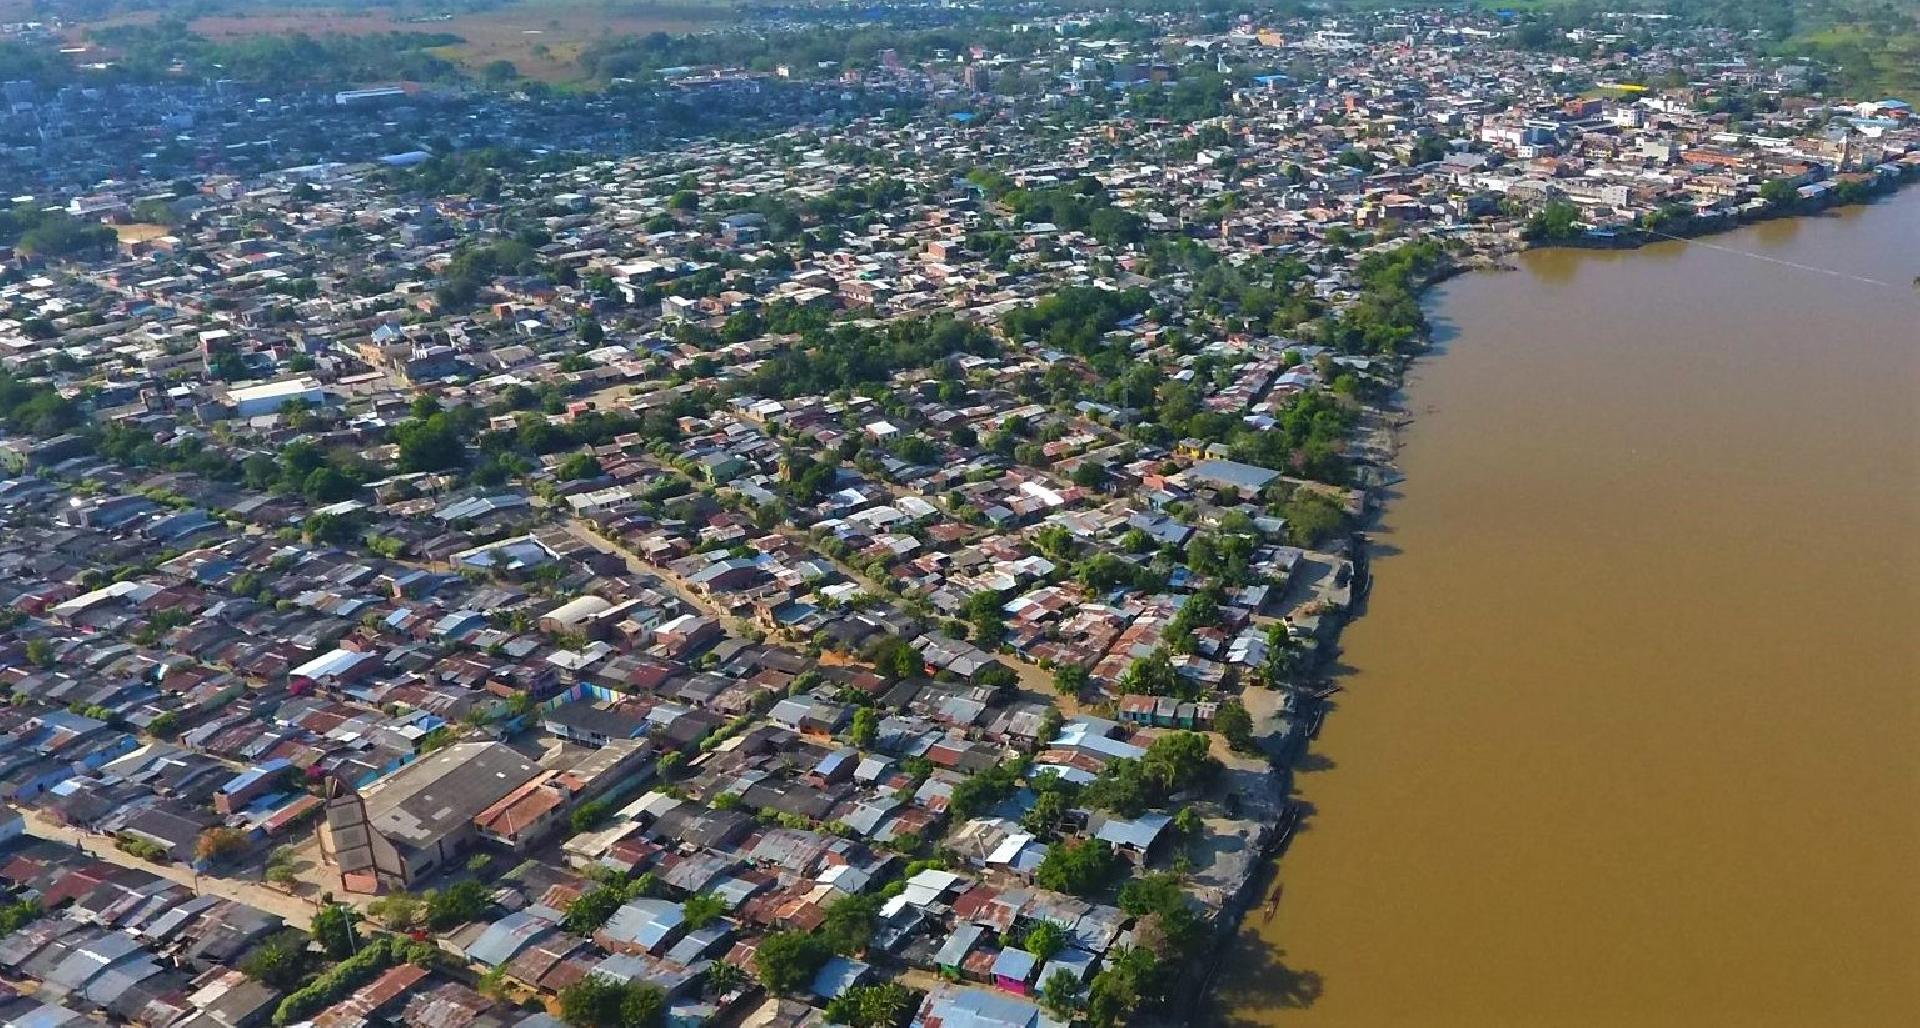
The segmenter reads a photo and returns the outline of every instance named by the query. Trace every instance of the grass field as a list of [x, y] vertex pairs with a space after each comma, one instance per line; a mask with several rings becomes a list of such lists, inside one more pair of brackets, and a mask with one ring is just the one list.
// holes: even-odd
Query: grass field
[[1883, 33], [1870, 26], [1857, 24], [1839, 24], [1796, 36], [1780, 49], [1786, 53], [1809, 53], [1824, 60], [1839, 63], [1852, 92], [1862, 96], [1884, 94], [1920, 103], [1920, 32]]
[[[514, 0], [493, 10], [418, 18], [331, 8], [322, 3], [308, 10], [289, 12], [282, 5], [256, 13], [232, 13], [199, 17], [189, 22], [190, 30], [210, 38], [301, 33], [313, 35], [378, 33], [402, 31], [450, 33], [465, 42], [434, 51], [476, 72], [496, 60], [509, 60], [524, 77], [561, 84], [577, 78], [574, 60], [585, 46], [599, 39], [656, 32], [685, 33], [727, 25], [737, 14], [729, 0]], [[154, 22], [159, 15], [143, 11], [73, 26], [73, 39], [80, 40], [87, 28]], [[24, 7], [25, 0], [0, 0], [0, 20], [4, 20], [10, 4]]]

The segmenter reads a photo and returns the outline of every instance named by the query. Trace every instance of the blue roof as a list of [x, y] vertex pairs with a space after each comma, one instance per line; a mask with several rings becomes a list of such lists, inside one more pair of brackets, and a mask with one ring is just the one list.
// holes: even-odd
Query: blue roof
[[466, 954], [470, 960], [492, 966], [506, 963], [537, 938], [554, 927], [553, 923], [527, 909], [508, 915], [488, 926], [468, 948]]
[[282, 772], [291, 767], [290, 762], [282, 758], [275, 758], [256, 767], [243, 772], [220, 787], [218, 792], [229, 795], [240, 791], [265, 777]]
[[842, 956], [835, 956], [828, 960], [815, 975], [809, 990], [817, 997], [823, 999], [836, 998], [859, 983], [871, 969], [866, 963]]
[[1189, 479], [1198, 479], [1231, 485], [1242, 489], [1259, 490], [1279, 476], [1278, 472], [1256, 466], [1234, 461], [1217, 459], [1201, 461], [1186, 472]]
[[1094, 834], [1096, 838], [1117, 846], [1124, 846], [1143, 851], [1147, 849], [1173, 819], [1164, 813], [1148, 812], [1132, 820], [1109, 817], [1100, 819]]
[[1043, 986], [1059, 971], [1067, 971], [1077, 981], [1084, 982], [1092, 972], [1094, 956], [1085, 950], [1070, 947], [1056, 954], [1054, 958], [1046, 964], [1035, 981]]
[[992, 973], [996, 976], [1024, 982], [1029, 980], [1039, 962], [1035, 955], [1022, 949], [1009, 947], [1000, 951], [993, 964]]
[[936, 964], [947, 966], [958, 966], [985, 932], [985, 928], [977, 924], [969, 923], [960, 926], [947, 938], [935, 955], [934, 959]]
[[655, 948], [684, 921], [684, 910], [679, 904], [663, 899], [641, 898], [630, 901], [618, 909], [603, 929], [612, 938], [629, 941], [649, 950]]
[[936, 1019], [943, 1028], [1028, 1028], [1047, 1021], [1037, 1004], [1003, 992], [973, 987], [943, 988], [931, 997], [925, 1008], [927, 1017], [915, 1022], [917, 1026]]

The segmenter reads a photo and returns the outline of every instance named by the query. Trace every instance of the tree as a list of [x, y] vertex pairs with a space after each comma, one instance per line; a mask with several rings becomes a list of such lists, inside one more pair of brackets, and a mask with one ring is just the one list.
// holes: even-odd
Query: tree
[[868, 656], [878, 672], [891, 681], [897, 681], [924, 676], [925, 668], [923, 660], [906, 640], [894, 635], [885, 635], [868, 648]]
[[1286, 523], [1290, 541], [1299, 546], [1314, 547], [1322, 544], [1344, 529], [1346, 521], [1345, 509], [1336, 499], [1315, 488], [1299, 488], [1288, 498], [1283, 508], [1283, 517]]
[[367, 913], [390, 930], [403, 931], [413, 927], [424, 914], [426, 903], [418, 896], [404, 892], [397, 892], [375, 899], [367, 905]]
[[457, 423], [447, 412], [437, 412], [426, 417], [406, 420], [393, 428], [393, 439], [398, 447], [401, 470], [409, 472], [440, 471], [462, 466], [466, 463], [466, 452]]
[[1799, 197], [1797, 188], [1785, 178], [1774, 178], [1764, 182], [1758, 195], [1765, 201], [1776, 208], [1790, 207], [1798, 201]]
[[817, 933], [818, 939], [832, 951], [848, 955], [857, 954], [866, 948], [877, 926], [881, 899], [876, 894], [844, 896], [830, 905]]
[[437, 891], [429, 892], [426, 897], [426, 921], [429, 929], [443, 930], [476, 920], [483, 915], [492, 904], [491, 893], [484, 884], [472, 880], [464, 880]]
[[1119, 894], [1119, 904], [1122, 910], [1130, 915], [1141, 916], [1151, 913], [1163, 913], [1169, 910], [1186, 907], [1185, 894], [1176, 876], [1164, 873], [1153, 873], [1130, 878], [1122, 887]]
[[1139, 1003], [1139, 993], [1131, 977], [1109, 967], [1095, 976], [1089, 989], [1086, 1003], [1088, 1021], [1095, 1028], [1112, 1028], [1128, 1016]]
[[277, 990], [287, 992], [297, 988], [305, 977], [312, 961], [307, 936], [296, 929], [286, 929], [270, 936], [252, 948], [240, 962], [239, 969], [249, 977]]
[[1071, 481], [1076, 485], [1088, 489], [1098, 489], [1106, 482], [1108, 475], [1105, 466], [1089, 461], [1083, 461], [1075, 467], [1070, 476]]
[[849, 736], [854, 745], [863, 749], [870, 748], [876, 739], [879, 719], [877, 712], [872, 707], [861, 707], [854, 711]]
[[1043, 964], [1048, 961], [1066, 946], [1066, 938], [1064, 932], [1054, 922], [1042, 920], [1028, 931], [1021, 948], [1032, 954]]
[[1081, 984], [1071, 971], [1063, 968], [1054, 971], [1043, 983], [1039, 994], [1041, 1003], [1049, 1012], [1062, 1021], [1069, 1021], [1078, 1004]]
[[602, 797], [580, 805], [569, 815], [569, 827], [576, 834], [593, 830], [605, 821], [612, 811], [612, 803]]
[[962, 614], [971, 624], [973, 635], [982, 645], [990, 648], [999, 641], [1004, 632], [1004, 616], [1000, 596], [990, 591], [981, 591], [970, 595], [963, 606]]
[[556, 477], [563, 481], [572, 481], [596, 478], [603, 474], [603, 467], [591, 453], [576, 453], [561, 461], [555, 471]]
[[749, 977], [745, 971], [738, 966], [721, 960], [716, 960], [709, 965], [706, 974], [706, 992], [709, 997], [718, 998], [739, 989], [747, 983]]
[[499, 59], [487, 63], [482, 69], [482, 78], [489, 85], [498, 87], [511, 83], [519, 77], [519, 71], [512, 61]]
[[37, 919], [41, 912], [38, 902], [29, 898], [0, 907], [0, 938], [9, 935]]
[[809, 933], [788, 930], [772, 933], [763, 940], [754, 955], [755, 966], [763, 985], [776, 994], [787, 995], [796, 993], [807, 986], [831, 954], [830, 948]]
[[1551, 242], [1571, 240], [1580, 234], [1578, 207], [1565, 201], [1552, 201], [1531, 216], [1522, 230], [1523, 237], [1531, 241]]
[[1117, 869], [1118, 859], [1107, 842], [1096, 839], [1079, 840], [1051, 845], [1035, 874], [1035, 882], [1045, 888], [1084, 897], [1092, 895], [1103, 889]]
[[1191, 806], [1182, 806], [1174, 816], [1172, 824], [1175, 831], [1184, 838], [1191, 839], [1197, 837], [1203, 825], [1201, 818], [1197, 810]]
[[343, 904], [333, 903], [320, 908], [313, 916], [310, 933], [328, 957], [337, 960], [345, 959], [358, 949], [360, 942], [356, 934], [355, 923], [358, 915], [351, 908]]
[[1215, 714], [1214, 727], [1236, 752], [1252, 752], [1256, 749], [1253, 733], [1253, 720], [1244, 705], [1238, 699], [1229, 699], [1221, 703]]
[[567, 931], [581, 935], [589, 935], [606, 922], [626, 902], [626, 898], [617, 887], [600, 887], [584, 892], [569, 904], [564, 914], [563, 925]]
[[914, 991], [896, 981], [877, 984], [854, 986], [828, 1003], [825, 1012], [828, 1021], [835, 1024], [844, 1024], [859, 1028], [894, 1028], [913, 1007]]
[[204, 830], [197, 839], [195, 850], [196, 859], [207, 864], [217, 864], [234, 858], [245, 852], [248, 848], [246, 835], [238, 830], [222, 826], [217, 826]]
[[1174, 668], [1166, 647], [1157, 647], [1146, 656], [1136, 659], [1121, 676], [1120, 687], [1125, 692], [1159, 696], [1178, 696], [1191, 690]]
[[665, 992], [657, 986], [641, 982], [623, 982], [598, 974], [588, 975], [562, 990], [559, 997], [562, 1019], [575, 1028], [657, 1028], [664, 1023], [667, 1009]]
[[34, 638], [27, 642], [25, 648], [25, 657], [30, 663], [42, 668], [50, 668], [54, 665], [56, 657], [52, 643], [44, 638]]
[[1054, 669], [1053, 686], [1061, 696], [1076, 697], [1083, 693], [1089, 683], [1090, 677], [1087, 668], [1077, 665], [1060, 665]]
[[683, 920], [689, 930], [696, 930], [710, 923], [724, 914], [728, 908], [724, 899], [709, 893], [691, 896], [683, 905]]
[[1050, 790], [1041, 793], [1037, 796], [1034, 804], [1022, 818], [1022, 826], [1037, 835], [1050, 838], [1066, 823], [1071, 807], [1071, 803], [1066, 793]]

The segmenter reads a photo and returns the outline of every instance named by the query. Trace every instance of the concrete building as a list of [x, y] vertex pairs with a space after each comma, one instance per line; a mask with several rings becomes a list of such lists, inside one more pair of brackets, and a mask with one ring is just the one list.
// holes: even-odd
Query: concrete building
[[373, 893], [381, 888], [410, 888], [453, 860], [481, 836], [476, 819], [535, 779], [540, 769], [511, 748], [496, 741], [452, 744], [374, 783], [361, 793], [336, 782], [319, 834], [323, 858], [340, 872], [344, 890]]

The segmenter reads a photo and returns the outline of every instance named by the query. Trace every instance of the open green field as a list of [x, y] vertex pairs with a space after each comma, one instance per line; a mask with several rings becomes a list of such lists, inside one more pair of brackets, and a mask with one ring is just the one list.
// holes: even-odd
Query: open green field
[[[495, 61], [510, 61], [523, 77], [563, 84], [578, 78], [575, 59], [587, 44], [604, 38], [660, 32], [680, 34], [723, 26], [737, 19], [739, 12], [730, 0], [509, 0], [483, 9], [417, 14], [407, 6], [388, 11], [353, 5], [332, 6], [323, 2], [289, 11], [289, 4], [267, 0], [232, 0], [213, 13], [192, 18], [187, 24], [192, 32], [215, 40], [258, 35], [356, 35], [393, 32], [442, 32], [459, 36], [464, 42], [434, 51], [476, 72]], [[70, 35], [78, 42], [89, 28], [154, 23], [160, 14], [143, 10], [70, 26]], [[0, 19], [26, 5], [25, 0], [0, 0]]]
[[1842, 23], [1798, 34], [1780, 48], [1784, 54], [1804, 54], [1837, 66], [1847, 91], [1857, 96], [1886, 95], [1920, 103], [1920, 25], [1910, 25], [1906, 31], [1886, 32], [1885, 27], [1856, 23]]

